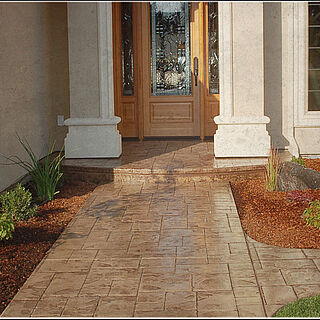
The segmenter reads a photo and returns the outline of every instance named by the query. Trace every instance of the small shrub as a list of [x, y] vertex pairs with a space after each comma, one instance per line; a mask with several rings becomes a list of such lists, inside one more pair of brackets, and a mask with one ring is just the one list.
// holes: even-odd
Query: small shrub
[[64, 157], [61, 150], [55, 157], [51, 157], [54, 150], [55, 144], [54, 142], [48, 152], [48, 156], [45, 157], [43, 161], [38, 160], [29, 144], [26, 140], [24, 142], [18, 135], [17, 137], [20, 143], [28, 155], [30, 160], [29, 161], [25, 161], [18, 157], [19, 156], [4, 157], [13, 164], [18, 165], [23, 168], [31, 175], [33, 184], [39, 200], [41, 202], [51, 201], [54, 197], [59, 191], [56, 190], [59, 182], [63, 174], [61, 171], [61, 163]]
[[14, 230], [14, 223], [11, 215], [10, 215], [3, 213], [0, 212], [0, 241], [4, 239], [8, 240], [8, 239], [12, 238], [13, 235], [12, 234]]
[[309, 203], [309, 207], [305, 209], [302, 216], [306, 221], [307, 225], [311, 225], [317, 228], [318, 230], [320, 227], [320, 202], [319, 200], [315, 200], [310, 202]]
[[32, 217], [36, 214], [36, 206], [31, 205], [32, 200], [32, 196], [29, 190], [27, 190], [19, 183], [15, 189], [6, 192], [0, 196], [0, 200], [3, 213], [17, 220], [26, 220]]
[[305, 167], [305, 160], [301, 157], [300, 156], [297, 158], [294, 156], [292, 156], [291, 162], [294, 162], [299, 164]]
[[270, 153], [268, 158], [268, 162], [266, 166], [265, 178], [266, 188], [267, 191], [272, 191], [276, 190], [278, 181], [278, 177], [280, 166], [280, 160], [279, 156], [278, 151], [275, 147], [270, 148]]

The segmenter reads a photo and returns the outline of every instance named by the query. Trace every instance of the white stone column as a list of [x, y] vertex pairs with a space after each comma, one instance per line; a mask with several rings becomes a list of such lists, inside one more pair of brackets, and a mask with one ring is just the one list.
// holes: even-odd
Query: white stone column
[[214, 121], [219, 126], [214, 138], [214, 149], [215, 157], [268, 157], [270, 145], [270, 137], [266, 128], [269, 118], [264, 115], [264, 74], [263, 51], [263, 2], [219, 2], [219, 53], [220, 59], [219, 63], [220, 77], [220, 115], [215, 117]]
[[121, 119], [114, 115], [113, 66], [112, 49], [112, 3], [98, 2], [100, 3], [68, 3], [69, 52], [70, 101], [70, 118], [64, 122], [70, 128], [65, 141], [66, 158], [88, 158], [111, 157], [119, 157], [122, 151], [121, 144], [121, 136], [116, 128]]

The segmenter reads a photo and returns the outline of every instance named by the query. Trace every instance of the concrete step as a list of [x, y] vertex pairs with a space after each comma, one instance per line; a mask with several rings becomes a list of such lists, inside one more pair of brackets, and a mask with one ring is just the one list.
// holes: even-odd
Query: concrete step
[[71, 165], [63, 164], [62, 168], [64, 172], [64, 177], [66, 181], [85, 181], [97, 183], [105, 183], [113, 181], [130, 182], [178, 182], [201, 181], [230, 181], [245, 177], [250, 178], [260, 177], [264, 176], [264, 165], [257, 165], [230, 167], [216, 168], [201, 167], [195, 168], [156, 169], [152, 168], [123, 168], [119, 167], [111, 168], [107, 168], [95, 166], [91, 166]]

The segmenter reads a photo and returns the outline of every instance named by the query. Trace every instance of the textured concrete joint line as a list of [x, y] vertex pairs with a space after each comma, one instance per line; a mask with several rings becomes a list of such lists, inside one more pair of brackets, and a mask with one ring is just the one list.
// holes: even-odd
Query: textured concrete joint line
[[[256, 282], [257, 283], [260, 295], [261, 302], [263, 309], [265, 318], [267, 315], [266, 309], [264, 303], [263, 297], [263, 293], [260, 284], [259, 286], [259, 281], [257, 276], [255, 268], [251, 254], [248, 242], [243, 230], [241, 231], [243, 232], [246, 244], [248, 253], [250, 258], [251, 264], [253, 268], [254, 273]], [[233, 202], [235, 207], [236, 207], [230, 183], [229, 181], [229, 190], [228, 190]], [[238, 217], [240, 221], [240, 219], [238, 211], [237, 210]]]

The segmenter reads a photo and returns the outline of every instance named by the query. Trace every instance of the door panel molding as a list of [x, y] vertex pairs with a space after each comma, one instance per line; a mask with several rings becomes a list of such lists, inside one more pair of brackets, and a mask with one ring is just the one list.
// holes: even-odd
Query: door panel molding
[[162, 102], [158, 103], [150, 103], [150, 117], [151, 115], [150, 122], [153, 123], [157, 123], [161, 122], [180, 123], [180, 122], [187, 123], [193, 123], [193, 116], [194, 110], [192, 102], [182, 103], [184, 102], [167, 103]]

